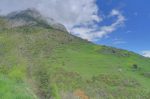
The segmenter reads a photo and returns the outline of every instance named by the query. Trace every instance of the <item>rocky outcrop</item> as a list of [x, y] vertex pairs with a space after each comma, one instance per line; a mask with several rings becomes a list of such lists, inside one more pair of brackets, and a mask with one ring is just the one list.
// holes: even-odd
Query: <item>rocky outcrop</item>
[[35, 9], [29, 9], [25, 10], [16, 12], [13, 12], [7, 15], [6, 17], [8, 20], [12, 28], [16, 27], [25, 26], [32, 26], [37, 25], [45, 27], [49, 28], [47, 27], [49, 27], [63, 31], [67, 31], [67, 30], [64, 25], [61, 24], [57, 22], [51, 18], [47, 18], [41, 15], [40, 12], [39, 12]]

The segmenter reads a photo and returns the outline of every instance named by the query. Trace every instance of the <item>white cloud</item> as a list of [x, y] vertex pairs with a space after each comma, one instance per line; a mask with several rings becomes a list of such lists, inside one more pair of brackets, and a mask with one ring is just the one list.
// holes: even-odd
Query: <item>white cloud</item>
[[113, 23], [111, 25], [107, 26], [98, 27], [98, 26], [97, 24], [93, 24], [93, 23], [87, 25], [93, 25], [93, 27], [88, 27], [88, 28], [83, 26], [82, 28], [82, 26], [80, 27], [74, 28], [71, 30], [79, 36], [89, 40], [92, 41], [98, 40], [100, 38], [114, 31], [123, 24], [124, 24], [125, 18], [118, 10], [113, 9], [110, 14], [109, 17], [113, 17], [116, 16], [117, 18], [117, 20]]
[[123, 40], [119, 38], [114, 38], [116, 39], [113, 39], [112, 44], [114, 45], [125, 44], [128, 43]]
[[99, 22], [103, 19], [102, 18], [98, 16], [98, 8], [95, 2], [95, 0], [65, 0], [65, 3], [64, 0], [44, 0], [48, 2], [44, 3], [46, 2], [41, 2], [39, 3], [37, 8], [42, 12], [43, 12], [44, 15], [48, 15], [48, 16], [53, 18], [59, 22], [63, 24], [67, 27], [68, 30], [71, 30], [71, 28], [77, 25], [83, 24], [85, 25], [93, 22], [94, 21]]
[[148, 51], [142, 51], [142, 55], [146, 57], [150, 57], [150, 50], [146, 50]]
[[96, 3], [96, 0], [0, 0], [0, 4], [1, 14], [6, 14], [13, 11], [26, 9], [27, 8], [35, 8], [37, 9], [44, 15], [52, 18], [58, 22], [59, 22], [65, 25], [68, 30], [68, 31], [85, 39], [92, 41], [96, 40], [114, 31], [124, 23], [125, 19], [123, 15], [117, 10], [112, 10], [109, 16], [109, 17], [113, 17], [116, 16], [117, 18], [115, 22], [108, 26], [104, 26], [100, 27], [98, 25], [103, 19], [99, 14], [100, 9], [98, 7]]

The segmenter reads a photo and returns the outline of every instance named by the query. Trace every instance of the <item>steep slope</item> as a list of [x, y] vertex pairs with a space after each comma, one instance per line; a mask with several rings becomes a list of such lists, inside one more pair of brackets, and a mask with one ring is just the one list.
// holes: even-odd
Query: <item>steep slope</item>
[[[53, 28], [49, 25], [45, 27], [39, 23], [39, 25], [23, 25], [18, 27], [8, 28], [10, 24], [8, 19], [3, 17], [4, 18], [0, 18], [0, 83], [0, 99], [52, 99], [78, 99], [79, 96], [82, 99], [146, 99], [150, 99], [150, 59], [128, 51], [105, 46], [96, 45], [92, 43], [74, 36], [64, 31], [59, 30]], [[24, 19], [22, 16], [19, 17]]]

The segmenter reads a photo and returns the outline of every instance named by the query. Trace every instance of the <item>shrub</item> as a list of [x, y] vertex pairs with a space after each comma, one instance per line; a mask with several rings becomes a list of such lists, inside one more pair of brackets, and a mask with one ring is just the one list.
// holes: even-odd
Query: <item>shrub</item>
[[134, 69], [138, 69], [138, 65], [137, 64], [133, 64], [132, 67]]

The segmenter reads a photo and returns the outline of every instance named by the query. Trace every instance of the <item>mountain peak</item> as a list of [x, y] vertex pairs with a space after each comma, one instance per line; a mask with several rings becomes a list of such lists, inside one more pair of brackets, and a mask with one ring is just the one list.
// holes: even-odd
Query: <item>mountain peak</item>
[[33, 8], [29, 8], [25, 10], [12, 12], [7, 15], [7, 18], [11, 19], [15, 19], [19, 17], [28, 17], [26, 16], [35, 17], [33, 18], [41, 17], [42, 16], [39, 11]]
[[15, 27], [26, 26], [33, 26], [38, 25], [49, 28], [49, 27], [63, 31], [67, 31], [67, 30], [64, 25], [61, 24], [57, 22], [52, 18], [48, 18], [44, 16], [37, 10], [33, 8], [28, 8], [28, 9], [20, 11], [16, 11], [11, 13], [6, 16], [6, 17], [9, 21], [11, 25], [11, 27]]

